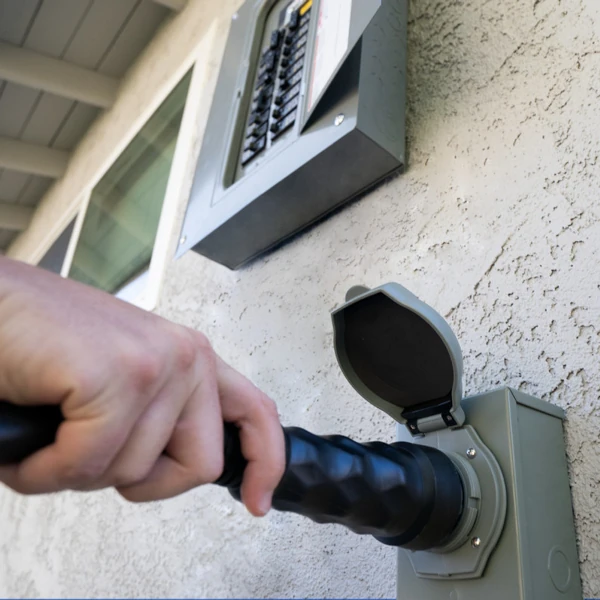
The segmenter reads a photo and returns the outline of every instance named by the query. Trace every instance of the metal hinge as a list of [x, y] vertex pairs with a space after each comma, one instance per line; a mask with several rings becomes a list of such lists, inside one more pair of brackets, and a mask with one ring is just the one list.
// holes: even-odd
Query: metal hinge
[[465, 421], [465, 415], [462, 408], [458, 407], [425, 417], [414, 419], [407, 419], [406, 425], [412, 436], [421, 436], [431, 432], [447, 429], [453, 429], [461, 427]]

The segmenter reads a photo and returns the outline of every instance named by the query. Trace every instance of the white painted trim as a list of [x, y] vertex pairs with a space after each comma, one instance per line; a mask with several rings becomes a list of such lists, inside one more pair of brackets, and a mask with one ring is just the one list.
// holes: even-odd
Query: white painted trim
[[228, 26], [224, 19], [213, 23], [203, 39], [195, 54], [196, 61], [193, 70], [167, 187], [149, 272], [149, 276], [145, 290], [136, 300], [137, 305], [149, 311], [154, 310], [157, 306], [168, 266], [174, 258], [181, 222], [181, 209], [186, 207], [192, 184], [192, 177], [188, 175], [194, 172], [198, 154], [197, 142], [200, 128], [206, 122], [212, 101], [212, 93], [207, 93], [207, 84], [211, 79], [213, 66], [206, 60], [206, 56], [214, 56], [215, 45], [224, 38], [223, 29]]
[[[209, 52], [214, 40], [217, 25], [212, 25], [195, 50], [179, 68], [174, 70], [146, 108], [133, 122], [107, 159], [102, 164], [96, 172], [95, 176], [88, 182], [83, 196], [77, 205], [78, 216], [60, 275], [67, 278], [70, 271], [91, 197], [92, 192], [95, 187], [126, 149], [130, 142], [135, 138], [173, 90], [179, 83], [190, 69], [194, 68], [196, 59], [205, 52]], [[164, 229], [169, 227], [169, 211], [165, 211], [165, 205], [171, 205], [169, 190], [172, 184], [175, 165], [182, 153], [178, 151], [180, 144], [180, 137], [183, 130], [183, 125], [189, 105], [190, 92], [192, 85], [192, 80], [186, 98], [186, 104], [169, 179], [151, 262], [150, 270], [160, 268], [160, 260], [158, 266], [152, 266], [158, 260], [157, 245], [163, 234]], [[155, 273], [153, 277], [148, 277], [148, 285], [140, 295], [135, 297], [129, 296], [121, 298], [132, 304], [149, 311], [154, 309], [158, 298], [160, 283], [164, 277]], [[191, 129], [196, 124], [192, 122], [187, 126]], [[39, 261], [45, 252], [41, 254]]]
[[149, 311], [156, 308], [168, 265], [175, 257], [176, 239], [193, 181], [194, 168], [199, 151], [199, 140], [206, 123], [213, 97], [214, 86], [230, 23], [228, 17], [214, 20], [184, 61], [164, 79], [159, 89], [155, 89], [151, 101], [130, 123], [117, 144], [112, 147], [111, 152], [86, 182], [85, 187], [60, 220], [36, 247], [34, 255], [36, 265], [76, 214], [77, 218], [60, 275], [67, 277], [71, 267], [89, 204], [92, 191], [189, 70], [193, 70], [167, 187], [146, 285], [138, 296], [124, 298], [132, 304]]
[[[197, 52], [190, 54], [187, 58], [178, 68], [173, 70], [170, 76], [164, 80], [161, 88], [157, 90], [152, 99], [145, 108], [145, 109], [138, 114], [136, 119], [132, 120], [128, 129], [124, 131], [121, 140], [114, 146], [114, 150], [98, 168], [94, 176], [89, 180], [88, 185], [90, 189], [94, 188], [125, 150], [127, 147], [162, 104], [164, 101], [186, 74], [193, 66], [196, 60]], [[198, 44], [198, 48], [202, 46], [202, 41]]]
[[12, 170], [54, 178], [59, 178], [65, 173], [68, 163], [69, 153], [55, 149], [27, 143], [0, 135], [0, 166]]
[[[226, 0], [223, 5], [207, 0], [194, 0], [187, 3], [183, 12], [168, 19], [132, 66], [121, 82], [115, 104], [109, 109], [100, 114], [73, 152], [65, 175], [52, 186], [42, 199], [28, 229], [20, 234], [8, 249], [7, 255], [32, 264], [41, 240], [45, 240], [49, 224], [53, 224], [62, 213], [73, 210], [74, 215], [79, 207], [79, 198], [82, 192], [95, 185], [167, 94], [195, 62], [203, 40], [214, 22], [223, 20], [229, 25], [234, 6], [241, 0]], [[199, 59], [213, 65], [220, 62], [221, 56], [204, 56]], [[219, 55], [220, 42], [215, 47]], [[228, 32], [224, 29], [225, 38]]]
[[215, 46], [218, 42], [224, 45], [224, 34], [228, 25], [228, 20], [220, 19], [213, 23], [195, 50], [173, 75], [169, 80], [172, 86], [163, 88], [148, 108], [137, 120], [125, 139], [106, 162], [96, 178], [91, 181], [88, 187], [88, 194], [77, 221], [63, 270], [64, 276], [68, 276], [93, 188], [111, 167], [189, 70], [193, 69], [164, 200], [149, 270], [143, 290], [137, 295], [116, 293], [117, 297], [150, 312], [156, 308], [168, 265], [174, 259], [175, 249], [173, 239], [180, 224], [179, 213], [182, 203], [185, 205], [193, 181], [186, 181], [186, 175], [193, 171], [198, 152], [194, 150], [199, 128], [206, 120], [212, 101], [212, 94], [207, 94], [207, 84], [212, 75], [212, 69], [219, 67], [205, 60], [207, 56], [214, 56]]
[[146, 269], [117, 292], [115, 296], [120, 299], [131, 304], [134, 304], [141, 308], [145, 308], [141, 299], [148, 285], [149, 277], [150, 273], [149, 269]]
[[119, 81], [111, 77], [23, 48], [9, 44], [0, 42], [0, 78], [28, 87], [52, 93], [59, 96], [102, 108], [107, 108], [113, 105], [118, 91]]
[[89, 187], [81, 197], [75, 224], [67, 250], [61, 271], [61, 276], [67, 278], [73, 262], [75, 252], [81, 233], [85, 216], [90, 202], [92, 190]]
[[144, 276], [144, 285], [117, 292], [115, 296], [149, 312], [156, 308], [167, 265], [173, 257], [174, 251], [170, 251], [170, 243], [174, 229], [177, 224], [178, 209], [181, 205], [185, 174], [189, 172], [192, 158], [197, 121], [202, 105], [202, 92], [205, 88], [208, 64], [196, 62], [197, 57], [209, 55], [218, 33], [218, 23], [214, 23], [203, 38], [196, 51], [185, 64], [175, 71], [178, 77], [170, 77], [171, 87], [163, 88], [151, 104], [135, 122], [136, 127], [128, 132], [127, 138], [119, 144], [119, 152], [115, 151], [106, 162], [100, 174], [88, 186], [71, 239], [61, 274], [64, 278], [69, 275], [91, 198], [93, 189], [115, 163], [133, 139], [137, 136], [189, 70], [193, 69], [184, 108], [168, 180], [149, 270]]

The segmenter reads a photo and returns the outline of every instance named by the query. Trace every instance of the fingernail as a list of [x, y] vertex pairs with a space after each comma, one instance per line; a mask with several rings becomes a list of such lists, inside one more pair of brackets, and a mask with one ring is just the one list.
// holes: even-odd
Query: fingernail
[[260, 513], [260, 516], [266, 516], [270, 510], [271, 508], [271, 500], [269, 496], [266, 496], [262, 498], [258, 504], [258, 509]]

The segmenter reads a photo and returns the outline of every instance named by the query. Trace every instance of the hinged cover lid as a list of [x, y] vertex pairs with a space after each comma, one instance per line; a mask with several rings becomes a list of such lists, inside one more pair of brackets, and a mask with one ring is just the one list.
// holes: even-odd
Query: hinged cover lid
[[[346, 61], [363, 36], [367, 28], [381, 7], [383, 0], [318, 0], [313, 8], [316, 13], [316, 24], [315, 39], [311, 56], [310, 76], [307, 83], [305, 119], [303, 130], [312, 122], [312, 117]], [[303, 3], [298, 0], [298, 4]]]
[[337, 359], [344, 374], [353, 387], [368, 401], [401, 423], [406, 423], [412, 434], [417, 435], [444, 428], [462, 426], [465, 419], [461, 406], [462, 394], [462, 355], [458, 341], [446, 321], [435, 311], [399, 284], [391, 283], [374, 289], [354, 288], [348, 293], [345, 304], [332, 313]]

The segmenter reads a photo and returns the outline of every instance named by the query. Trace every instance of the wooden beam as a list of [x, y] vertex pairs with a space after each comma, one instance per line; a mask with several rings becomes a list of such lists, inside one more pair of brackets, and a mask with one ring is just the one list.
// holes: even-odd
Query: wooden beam
[[187, 0], [154, 0], [155, 3], [162, 5], [174, 11], [179, 12], [184, 8]]
[[43, 55], [27, 49], [0, 42], [0, 78], [28, 87], [52, 93], [56, 95], [99, 107], [106, 108], [112, 106], [116, 98], [119, 82], [115, 79], [63, 61]]
[[69, 156], [67, 152], [35, 145], [0, 136], [0, 167], [22, 172], [54, 178], [60, 178], [64, 173], [67, 167]]
[[0, 229], [5, 229], [15, 231], [24, 231], [29, 225], [34, 213], [34, 208], [19, 205], [0, 202]]

